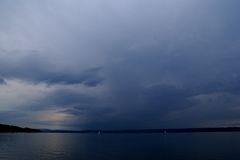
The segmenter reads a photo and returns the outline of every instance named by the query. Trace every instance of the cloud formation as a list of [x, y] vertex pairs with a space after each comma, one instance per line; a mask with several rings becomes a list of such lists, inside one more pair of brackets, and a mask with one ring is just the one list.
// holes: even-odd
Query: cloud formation
[[240, 78], [239, 53], [240, 49], [239, 14], [238, 7], [240, 2], [236, 0], [231, 0], [227, 2], [223, 0], [202, 1], [192, 0], [151, 0], [147, 2], [143, 0], [125, 0], [117, 1], [105, 0], [101, 1], [95, 0], [68, 0], [40, 0], [24, 2], [2, 0], [0, 4], [0, 16], [2, 20], [0, 26], [0, 113], [2, 122], [24, 125], [31, 127], [48, 128], [83, 129], [99, 128], [106, 129], [139, 128], [183, 127], [216, 126], [238, 124], [240, 120], [237, 116], [239, 112]]

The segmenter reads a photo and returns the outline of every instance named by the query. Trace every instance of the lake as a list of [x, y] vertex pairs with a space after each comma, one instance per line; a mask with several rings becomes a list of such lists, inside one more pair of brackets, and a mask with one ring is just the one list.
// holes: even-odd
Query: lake
[[147, 160], [151, 159], [174, 160], [238, 160], [240, 156], [240, 133], [234, 132], [236, 133], [170, 133], [165, 135], [163, 134], [103, 134], [99, 135], [95, 134], [57, 133], [0, 133], [0, 159], [21, 160], [64, 160], [62, 159], [71, 160]]

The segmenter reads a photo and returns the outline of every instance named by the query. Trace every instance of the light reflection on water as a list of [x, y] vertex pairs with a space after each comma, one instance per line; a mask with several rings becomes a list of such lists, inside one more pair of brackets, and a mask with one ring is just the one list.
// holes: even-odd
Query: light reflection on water
[[238, 159], [240, 156], [239, 147], [240, 149], [240, 133], [211, 133], [177, 134], [169, 134], [165, 135], [161, 134], [104, 134], [100, 135], [94, 134], [81, 134], [59, 133], [34, 133], [26, 134], [23, 133], [19, 134], [0, 134], [0, 159], [21, 160], [31, 160], [35, 159], [46, 160], [59, 160], [63, 159], [72, 160], [90, 160], [94, 159], [99, 160], [118, 160], [126, 159], [124, 160], [136, 159], [140, 160], [151, 159], [164, 159], [169, 160], [174, 159], [178, 160], [195, 159], [213, 160]]

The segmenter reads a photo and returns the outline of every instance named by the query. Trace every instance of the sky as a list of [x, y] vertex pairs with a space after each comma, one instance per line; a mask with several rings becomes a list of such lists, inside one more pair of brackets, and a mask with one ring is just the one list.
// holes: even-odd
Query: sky
[[37, 128], [64, 129], [128, 129], [161, 128], [240, 126], [240, 43], [239, 0], [122, 0], [118, 1], [106, 0], [29, 0], [22, 1], [13, 0], [0, 0], [0, 123], [4, 123]]

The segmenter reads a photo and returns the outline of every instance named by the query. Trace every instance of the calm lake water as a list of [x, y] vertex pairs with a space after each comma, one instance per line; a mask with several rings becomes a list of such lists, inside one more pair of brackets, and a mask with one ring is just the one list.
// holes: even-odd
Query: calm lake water
[[6, 159], [15, 160], [59, 160], [63, 159], [70, 160], [150, 160], [148, 159], [168, 160], [240, 160], [240, 133], [186, 133], [173, 134], [173, 133], [165, 135], [161, 134], [103, 134], [99, 135], [95, 134], [82, 134], [60, 133], [31, 133], [27, 134], [21, 133], [19, 134], [0, 134], [0, 159], [2, 160]]

